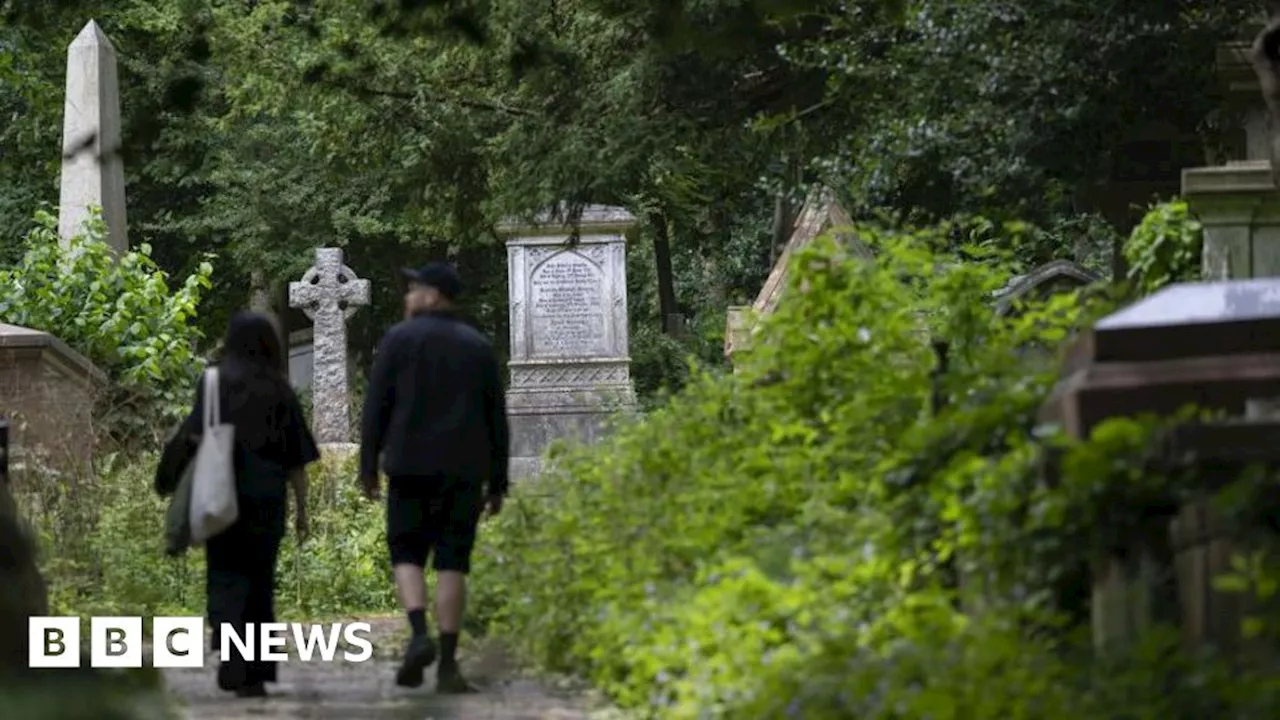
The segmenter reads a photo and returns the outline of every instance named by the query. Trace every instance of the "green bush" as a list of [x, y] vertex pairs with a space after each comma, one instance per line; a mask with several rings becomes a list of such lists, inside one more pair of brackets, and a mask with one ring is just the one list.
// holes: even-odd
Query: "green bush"
[[1122, 248], [1129, 268], [1128, 276], [1139, 293], [1148, 294], [1168, 284], [1200, 280], [1201, 274], [1203, 237], [1202, 226], [1191, 214], [1185, 201], [1180, 200], [1153, 205]]
[[151, 247], [145, 243], [116, 259], [103, 239], [105, 227], [96, 214], [83, 235], [72, 239], [64, 248], [57, 235], [57, 218], [45, 211], [36, 214], [36, 225], [27, 238], [25, 255], [15, 267], [0, 270], [0, 321], [50, 332], [78, 351], [106, 373], [110, 382], [95, 419], [119, 442], [141, 441], [153, 446], [188, 409], [199, 364], [196, 353], [203, 336], [194, 321], [203, 292], [210, 287], [211, 264], [206, 261], [176, 289], [170, 288], [165, 275], [151, 258]]
[[[851, 260], [831, 241], [818, 242], [795, 259], [785, 302], [766, 320], [732, 376], [701, 373], [667, 403], [595, 447], [569, 448], [537, 482], [521, 485], [481, 556], [477, 575], [496, 585], [486, 608], [495, 626], [521, 641], [530, 657], [547, 668], [587, 675], [621, 704], [663, 718], [957, 718], [1198, 717], [1208, 701], [1250, 717], [1242, 698], [1259, 691], [1255, 675], [1211, 676], [1214, 664], [1183, 663], [1165, 645], [1100, 674], [1079, 658], [1080, 588], [1070, 582], [1102, 540], [1101, 511], [1118, 496], [1141, 495], [1146, 484], [1127, 486], [1153, 426], [1136, 420], [1108, 422], [1089, 442], [1067, 446], [1070, 473], [1057, 485], [1044, 482], [1039, 472], [1046, 447], [1066, 442], [1036, 425], [1036, 413], [1057, 378], [1055, 352], [1072, 331], [1115, 306], [1105, 294], [1059, 296], [998, 317], [990, 299], [1011, 275], [1002, 261], [941, 255], [951, 233], [946, 227], [907, 233], [860, 229], [878, 253], [875, 264]], [[949, 342], [949, 370], [935, 379], [934, 339]]]

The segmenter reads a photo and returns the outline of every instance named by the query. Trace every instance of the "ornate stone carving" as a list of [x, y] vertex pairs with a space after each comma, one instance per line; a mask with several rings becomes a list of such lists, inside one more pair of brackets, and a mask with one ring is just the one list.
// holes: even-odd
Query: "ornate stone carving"
[[555, 365], [514, 367], [511, 384], [512, 388], [530, 388], [624, 384], [629, 381], [629, 372], [627, 366], [620, 364], [600, 365]]

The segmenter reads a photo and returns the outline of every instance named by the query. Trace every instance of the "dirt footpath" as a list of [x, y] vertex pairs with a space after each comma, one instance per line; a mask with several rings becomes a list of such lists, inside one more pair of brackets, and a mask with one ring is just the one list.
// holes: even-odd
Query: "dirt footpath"
[[290, 661], [281, 665], [278, 684], [267, 686], [272, 696], [265, 699], [238, 699], [215, 688], [216, 655], [210, 654], [204, 669], [168, 669], [164, 673], [169, 692], [183, 705], [188, 720], [289, 720], [302, 718], [336, 720], [594, 720], [618, 715], [607, 711], [583, 689], [553, 688], [550, 683], [521, 674], [498, 643], [488, 643], [459, 654], [468, 679], [482, 691], [465, 697], [434, 694], [434, 667], [428, 670], [424, 686], [411, 691], [394, 685], [394, 671], [407, 634], [403, 618], [378, 618], [367, 621], [373, 625], [374, 659], [356, 664], [343, 662], [340, 658], [331, 663]]

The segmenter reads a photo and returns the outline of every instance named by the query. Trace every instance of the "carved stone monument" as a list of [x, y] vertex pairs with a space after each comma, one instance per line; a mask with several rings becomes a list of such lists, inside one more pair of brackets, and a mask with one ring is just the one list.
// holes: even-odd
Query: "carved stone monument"
[[1217, 48], [1217, 65], [1231, 114], [1240, 117], [1243, 138], [1225, 164], [1183, 170], [1182, 193], [1204, 228], [1203, 275], [1206, 280], [1239, 279], [1280, 275], [1280, 196], [1274, 184], [1263, 88], [1251, 65], [1251, 49], [1237, 42]]
[[121, 156], [121, 119], [116, 56], [113, 46], [96, 22], [91, 20], [68, 47], [59, 210], [59, 234], [65, 241], [81, 232], [92, 206], [99, 207], [108, 233], [107, 241], [119, 256], [129, 250], [123, 166]]
[[346, 320], [352, 316], [359, 306], [370, 303], [370, 285], [343, 264], [343, 251], [338, 248], [317, 248], [314, 266], [307, 270], [300, 281], [289, 283], [289, 306], [301, 309], [314, 324], [313, 396], [314, 432], [318, 443], [334, 449], [351, 449]]
[[545, 218], [530, 224], [506, 223], [501, 229], [507, 236], [510, 303], [510, 384], [507, 400], [511, 431], [511, 472], [513, 479], [538, 472], [543, 451], [554, 439], [569, 438], [592, 442], [602, 434], [606, 420], [612, 413], [630, 411], [636, 404], [630, 372], [624, 232], [636, 222], [633, 216], [622, 208], [590, 206], [582, 213], [577, 244], [569, 245], [572, 229]]

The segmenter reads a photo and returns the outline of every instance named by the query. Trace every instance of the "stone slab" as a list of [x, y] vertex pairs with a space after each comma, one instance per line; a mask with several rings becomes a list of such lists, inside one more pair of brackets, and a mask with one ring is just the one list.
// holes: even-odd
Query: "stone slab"
[[625, 268], [625, 241], [619, 236], [591, 236], [572, 248], [558, 243], [537, 242], [546, 238], [515, 240], [508, 242], [510, 282], [511, 356], [512, 363], [541, 360], [628, 360], [627, 294]]

